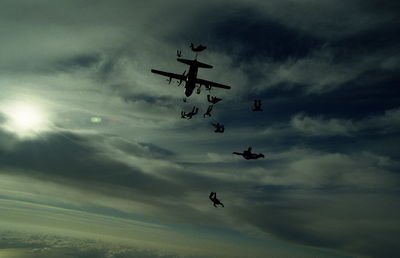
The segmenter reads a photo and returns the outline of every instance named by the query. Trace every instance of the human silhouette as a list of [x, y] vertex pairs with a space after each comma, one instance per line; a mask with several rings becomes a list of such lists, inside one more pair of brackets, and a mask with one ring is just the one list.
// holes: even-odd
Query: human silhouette
[[187, 118], [187, 114], [183, 111], [181, 111], [181, 117], [182, 119], [186, 119]]
[[253, 147], [248, 147], [248, 149], [243, 151], [242, 153], [237, 152], [233, 152], [233, 154], [239, 155], [246, 159], [246, 160], [262, 158], [266, 157], [263, 155], [265, 154], [260, 153], [256, 154], [258, 153], [253, 153], [251, 152], [252, 148]]
[[182, 56], [182, 54], [181, 50], [177, 50], [177, 56], [180, 57]]
[[190, 45], [192, 51], [195, 52], [200, 52], [206, 49], [207, 48], [206, 46], [198, 45], [196, 48], [192, 42]]
[[213, 105], [209, 105], [207, 110], [206, 113], [203, 114], [204, 119], [207, 115], [208, 116], [210, 117], [211, 116], [211, 112], [213, 108]]
[[257, 112], [258, 111], [263, 111], [263, 109], [261, 109], [261, 105], [262, 105], [260, 98], [259, 100], [254, 100], [254, 107], [253, 111]]
[[199, 109], [198, 108], [194, 106], [191, 112], [187, 113], [185, 113], [185, 118], [190, 119], [195, 115], [197, 114]]
[[208, 103], [209, 102], [213, 104], [215, 104], [222, 100], [221, 98], [218, 98], [214, 96], [208, 95], [207, 96]]
[[224, 133], [224, 125], [220, 124], [221, 123], [218, 123], [214, 124], [216, 123], [211, 123], [216, 129], [213, 131], [216, 133]]
[[213, 203], [214, 207], [217, 207], [217, 205], [221, 205], [223, 207], [225, 206], [218, 200], [216, 196], [216, 192], [211, 192], [209, 196], [210, 199]]

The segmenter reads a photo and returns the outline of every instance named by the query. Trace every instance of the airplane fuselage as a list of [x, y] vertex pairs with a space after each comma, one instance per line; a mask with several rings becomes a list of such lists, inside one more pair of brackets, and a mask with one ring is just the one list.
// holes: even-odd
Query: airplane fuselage
[[191, 96], [196, 86], [196, 80], [198, 71], [198, 67], [194, 65], [190, 65], [189, 71], [187, 75], [185, 86], [185, 94], [187, 97]]
[[185, 75], [186, 71], [182, 74], [173, 73], [152, 69], [151, 68], [151, 72], [165, 76], [169, 78], [168, 82], [171, 82], [172, 78], [177, 79], [179, 85], [185, 81], [185, 94], [187, 97], [191, 96], [193, 92], [197, 85], [199, 85], [198, 91], [202, 85], [203, 86], [209, 90], [213, 87], [228, 89], [232, 88], [229, 86], [202, 79], [197, 78], [199, 68], [206, 68], [211, 69], [213, 66], [197, 61], [197, 59], [192, 60], [177, 58], [177, 61], [185, 64], [189, 66], [189, 72]]

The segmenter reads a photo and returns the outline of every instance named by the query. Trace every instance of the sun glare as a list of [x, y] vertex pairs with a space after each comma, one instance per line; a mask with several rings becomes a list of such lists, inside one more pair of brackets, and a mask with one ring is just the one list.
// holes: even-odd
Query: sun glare
[[7, 107], [4, 111], [7, 116], [7, 122], [6, 126], [8, 130], [13, 132], [20, 136], [33, 136], [37, 134], [46, 129], [46, 118], [43, 112], [37, 105], [25, 103], [17, 103]]

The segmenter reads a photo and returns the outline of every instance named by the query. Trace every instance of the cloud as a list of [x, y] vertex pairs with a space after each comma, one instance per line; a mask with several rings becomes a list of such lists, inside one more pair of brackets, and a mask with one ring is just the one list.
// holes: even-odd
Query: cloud
[[307, 134], [305, 135], [319, 136], [340, 135], [345, 136], [349, 136], [353, 133], [357, 131], [357, 128], [352, 121], [347, 120], [335, 119], [330, 119], [314, 118], [306, 116], [303, 114], [298, 114], [291, 119], [290, 123], [293, 128], [298, 131]]
[[[390, 195], [380, 194], [355, 194], [335, 192], [329, 194], [318, 191], [306, 193], [300, 189], [291, 191], [287, 197], [288, 190], [280, 193], [279, 203], [272, 201], [261, 203], [254, 206], [252, 212], [248, 212], [244, 209], [236, 209], [236, 215], [260, 229], [284, 239], [300, 244], [316, 246], [349, 252], [348, 254], [379, 257], [379, 256], [396, 257], [398, 252], [394, 235], [399, 231], [398, 223], [393, 215], [398, 212], [397, 207], [398, 198]], [[376, 237], [385, 235], [385, 240]], [[381, 213], [382, 209], [391, 211]]]
[[96, 257], [113, 258], [136, 257], [154, 257], [163, 258], [182, 257], [171, 253], [162, 252], [158, 250], [135, 246], [119, 245], [115, 243], [87, 238], [75, 238], [68, 236], [49, 234], [44, 233], [40, 234], [30, 233], [25, 233], [14, 231], [7, 231], [2, 233], [3, 237], [0, 243], [2, 247], [0, 254], [9, 257], [27, 257], [31, 258], [42, 257], [59, 257], [63, 258], [82, 257]]
[[300, 133], [304, 136], [308, 137], [312, 136], [323, 137], [337, 136], [358, 137], [363, 134], [367, 135], [372, 134], [376, 135], [395, 134], [398, 130], [399, 127], [400, 109], [399, 108], [387, 110], [382, 114], [378, 115], [370, 115], [361, 119], [357, 120], [334, 118], [326, 118], [322, 116], [315, 117], [309, 116], [303, 113], [297, 114], [293, 116], [288, 123], [283, 123], [277, 124], [264, 130], [263, 134], [266, 135], [284, 134], [291, 135]]

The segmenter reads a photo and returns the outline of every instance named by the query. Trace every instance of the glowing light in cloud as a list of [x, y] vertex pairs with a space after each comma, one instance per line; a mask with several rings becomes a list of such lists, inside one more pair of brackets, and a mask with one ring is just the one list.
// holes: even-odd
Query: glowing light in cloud
[[7, 117], [7, 122], [4, 127], [8, 130], [15, 133], [20, 136], [34, 136], [48, 128], [47, 118], [43, 110], [37, 105], [30, 103], [21, 102], [17, 103], [14, 103], [6, 107], [2, 110]]
[[93, 123], [101, 123], [102, 122], [102, 118], [100, 117], [91, 117], [90, 121]]

